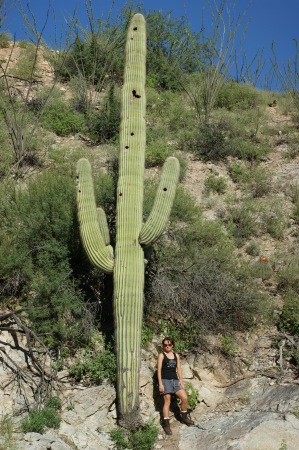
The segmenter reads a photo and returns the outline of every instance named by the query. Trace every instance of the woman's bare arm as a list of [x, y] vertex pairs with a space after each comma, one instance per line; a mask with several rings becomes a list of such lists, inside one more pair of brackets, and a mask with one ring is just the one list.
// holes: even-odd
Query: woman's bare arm
[[157, 364], [157, 374], [159, 386], [159, 391], [160, 393], [164, 393], [164, 387], [162, 383], [162, 377], [161, 373], [162, 369], [162, 364], [164, 356], [163, 353], [160, 353], [158, 357]]
[[183, 379], [181, 367], [180, 358], [178, 354], [176, 354], [177, 358], [177, 372], [179, 379], [179, 383], [182, 388], [185, 389], [183, 381]]

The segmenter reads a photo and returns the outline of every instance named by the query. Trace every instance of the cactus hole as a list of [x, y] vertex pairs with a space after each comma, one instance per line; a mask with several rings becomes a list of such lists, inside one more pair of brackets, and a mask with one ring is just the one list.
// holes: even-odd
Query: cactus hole
[[136, 98], [141, 98], [141, 95], [137, 94], [136, 90], [134, 89], [132, 92], [133, 96]]
[[119, 194], [120, 198], [122, 196], [122, 192], [120, 192]]
[[133, 136], [134, 136], [134, 132], [131, 132], [130, 135]]
[[167, 189], [166, 186], [165, 188], [164, 186], [163, 191], [165, 191], [166, 193]]
[[129, 146], [125, 146], [125, 149], [128, 150], [129, 148]]
[[134, 31], [138, 31], [136, 30], [139, 28], [135, 27], [133, 29]]

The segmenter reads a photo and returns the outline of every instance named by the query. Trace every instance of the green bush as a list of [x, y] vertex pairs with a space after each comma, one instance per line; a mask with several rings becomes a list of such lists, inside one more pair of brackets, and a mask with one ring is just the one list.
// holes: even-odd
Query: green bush
[[[3, 218], [0, 224], [0, 279], [4, 297], [18, 297], [20, 304], [30, 309], [27, 314], [33, 330], [44, 335], [43, 340], [49, 345], [55, 347], [62, 345], [72, 348], [78, 345], [86, 345], [96, 317], [90, 313], [90, 304], [84, 300], [84, 277], [89, 273], [88, 290], [92, 284], [96, 282], [98, 292], [103, 275], [97, 274], [95, 281], [90, 274], [90, 267], [88, 263], [82, 264], [85, 259], [81, 246], [77, 221], [74, 180], [72, 173], [49, 170], [28, 181], [26, 189], [20, 190], [14, 181], [1, 186], [1, 198], [0, 213]], [[114, 194], [114, 186], [108, 174], [95, 178], [96, 195], [99, 203], [109, 211], [114, 204], [109, 202]]]
[[271, 188], [271, 176], [269, 172], [266, 168], [260, 167], [255, 167], [248, 170], [246, 174], [245, 181], [246, 186], [247, 190], [251, 192], [253, 197], [257, 198], [262, 197], [266, 195], [270, 192]]
[[61, 399], [57, 396], [51, 396], [47, 399], [46, 403], [46, 407], [51, 408], [57, 411], [61, 409], [62, 405]]
[[234, 337], [230, 335], [226, 334], [228, 335], [223, 336], [221, 340], [222, 350], [226, 356], [235, 356], [238, 349], [238, 347], [235, 343]]
[[116, 141], [118, 137], [119, 132], [120, 120], [120, 102], [115, 93], [115, 85], [112, 83], [108, 90], [102, 106], [99, 113], [93, 113], [91, 120], [91, 125], [89, 131], [90, 136], [99, 143], [105, 143], [111, 141]]
[[149, 420], [141, 427], [131, 431], [124, 430], [120, 427], [110, 431], [110, 436], [113, 441], [115, 446], [114, 448], [118, 450], [124, 450], [128, 449], [137, 450], [151, 450], [153, 447], [158, 436], [158, 429], [153, 420]]
[[[265, 303], [258, 293], [252, 280], [252, 276], [246, 262], [234, 256], [234, 246], [231, 239], [227, 236], [219, 222], [203, 220], [200, 208], [194, 204], [192, 197], [187, 196], [182, 189], [178, 189], [178, 203], [174, 205], [170, 221], [169, 232], [160, 238], [151, 250], [151, 258], [147, 267], [147, 283], [145, 309], [146, 313], [157, 319], [164, 317], [163, 325], [167, 334], [175, 332], [179, 344], [186, 348], [193, 344], [195, 335], [194, 330], [218, 330], [246, 329], [254, 323], [255, 317], [264, 314]], [[150, 190], [146, 189], [145, 194], [145, 207], [151, 206], [148, 197]], [[164, 331], [159, 328], [158, 332]]]
[[204, 183], [207, 193], [214, 192], [212, 193], [224, 194], [224, 193], [226, 189], [226, 180], [225, 178], [220, 176], [216, 176], [212, 174], [205, 179]]
[[42, 409], [34, 409], [22, 420], [21, 424], [21, 428], [24, 433], [34, 432], [37, 433], [44, 433], [48, 427], [49, 428], [58, 429], [60, 425], [61, 420], [57, 413], [56, 409], [50, 407], [46, 407]]
[[82, 357], [76, 360], [69, 370], [70, 375], [74, 377], [78, 382], [84, 378], [98, 384], [102, 383], [104, 379], [108, 380], [110, 383], [114, 383], [116, 378], [116, 360], [111, 342], [105, 345], [104, 341], [101, 337], [94, 340], [93, 345], [88, 346], [83, 352]]
[[228, 169], [230, 177], [231, 177], [234, 183], [239, 183], [244, 181], [245, 177], [246, 170], [244, 166], [239, 163], [233, 162], [235, 163], [230, 164]]
[[228, 154], [239, 158], [243, 160], [252, 161], [250, 162], [262, 160], [260, 159], [269, 153], [270, 149], [269, 147], [263, 144], [258, 144], [246, 139], [242, 137], [237, 137], [232, 139], [227, 143], [226, 150], [226, 154]]
[[294, 335], [299, 336], [299, 294], [293, 290], [289, 289], [286, 294], [284, 298], [284, 304], [279, 324], [281, 328], [289, 332]]
[[38, 57], [36, 60], [36, 54], [37, 50], [36, 45], [29, 43], [26, 47], [23, 47], [15, 65], [12, 69], [12, 73], [18, 77], [29, 80], [29, 79], [34, 78], [38, 76], [40, 71], [38, 64]]
[[248, 202], [244, 202], [239, 205], [232, 207], [228, 209], [228, 216], [229, 218], [227, 226], [228, 229], [232, 234], [238, 247], [242, 246], [247, 239], [257, 234], [257, 225], [256, 214], [255, 208], [253, 204]]
[[252, 240], [251, 240], [248, 245], [247, 245], [245, 250], [248, 255], [253, 256], [259, 256], [260, 252], [260, 247], [258, 243], [256, 241]]
[[163, 143], [156, 142], [150, 144], [146, 146], [145, 163], [146, 168], [147, 167], [162, 166], [167, 158], [167, 157], [171, 155], [171, 151], [167, 148], [167, 145]]
[[200, 333], [199, 328], [194, 326], [188, 318], [184, 323], [179, 325], [172, 323], [167, 320], [162, 320], [159, 326], [158, 330], [159, 334], [163, 333], [165, 336], [169, 336], [174, 340], [175, 344], [175, 350], [179, 353], [190, 350], [194, 343], [194, 337]]
[[226, 154], [226, 150], [225, 135], [222, 127], [218, 124], [207, 123], [199, 126], [199, 128], [192, 132], [183, 135], [181, 139], [181, 147], [185, 150], [194, 152], [197, 158], [206, 160], [207, 159], [215, 159], [215, 160], [223, 158]]
[[84, 131], [85, 125], [84, 116], [69, 106], [61, 99], [55, 99], [48, 104], [43, 111], [41, 118], [41, 122], [44, 127], [51, 131], [52, 131], [61, 136], [66, 136], [75, 133]]
[[4, 31], [3, 31], [1, 32], [0, 33], [0, 48], [8, 48], [10, 44], [11, 39], [11, 35], [8, 33]]
[[223, 84], [217, 96], [215, 107], [225, 108], [229, 110], [240, 109], [244, 109], [255, 108], [258, 104], [258, 90], [249, 85], [238, 83], [234, 81], [230, 81]]
[[186, 382], [185, 384], [185, 388], [188, 400], [188, 409], [190, 410], [194, 410], [196, 406], [199, 401], [199, 391], [193, 387], [192, 383], [190, 382]]

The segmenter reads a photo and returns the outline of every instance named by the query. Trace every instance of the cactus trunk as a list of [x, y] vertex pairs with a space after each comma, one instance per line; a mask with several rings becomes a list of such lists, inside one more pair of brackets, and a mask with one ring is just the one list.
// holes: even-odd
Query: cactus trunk
[[129, 26], [126, 45], [126, 57], [122, 95], [122, 104], [120, 134], [119, 177], [117, 188], [117, 206], [115, 258], [109, 240], [109, 234], [104, 211], [96, 208], [90, 165], [86, 159], [79, 160], [77, 167], [77, 204], [81, 238], [87, 254], [92, 263], [107, 273], [113, 273], [114, 283], [114, 314], [117, 361], [117, 388], [119, 423], [128, 428], [134, 428], [141, 423], [139, 404], [139, 379], [144, 286], [144, 255], [142, 246], [151, 245], [163, 232], [172, 207], [179, 175], [179, 164], [176, 158], [169, 157], [164, 166], [153, 209], [146, 223], [142, 223], [144, 169], [146, 135], [145, 128], [146, 101], [145, 94], [146, 60], [146, 29], [144, 17], [140, 14], [135, 14]]
[[139, 404], [139, 378], [144, 282], [144, 254], [139, 242], [139, 236], [142, 226], [143, 191], [145, 147], [146, 136], [145, 127], [145, 112], [146, 107], [145, 88], [146, 44], [146, 35], [145, 20], [141, 14], [136, 14], [131, 22], [129, 27], [126, 46], [126, 60], [122, 93], [122, 104], [120, 134], [119, 173], [117, 192], [116, 238], [114, 280], [114, 302], [115, 332], [117, 356], [117, 386], [119, 413], [125, 422], [131, 421], [138, 426]]

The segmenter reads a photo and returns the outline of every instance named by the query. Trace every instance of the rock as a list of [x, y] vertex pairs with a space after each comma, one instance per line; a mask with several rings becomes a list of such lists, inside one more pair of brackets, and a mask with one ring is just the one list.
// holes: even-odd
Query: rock
[[[234, 450], [238, 449], [247, 450], [276, 450], [284, 441], [288, 450], [294, 450], [298, 448], [299, 434], [299, 420], [293, 415], [288, 412], [295, 408], [299, 401], [299, 386], [295, 385], [277, 386], [267, 388], [265, 393], [261, 394], [261, 383], [256, 383], [256, 393], [254, 394], [250, 405], [241, 411], [235, 413], [230, 416], [223, 416], [209, 420], [196, 426], [181, 430], [181, 437], [179, 445], [179, 450], [187, 450], [194, 448], [201, 450], [211, 449], [216, 450]], [[240, 389], [242, 385], [237, 388], [233, 387], [227, 389], [231, 392], [226, 395], [232, 395], [236, 389]]]

